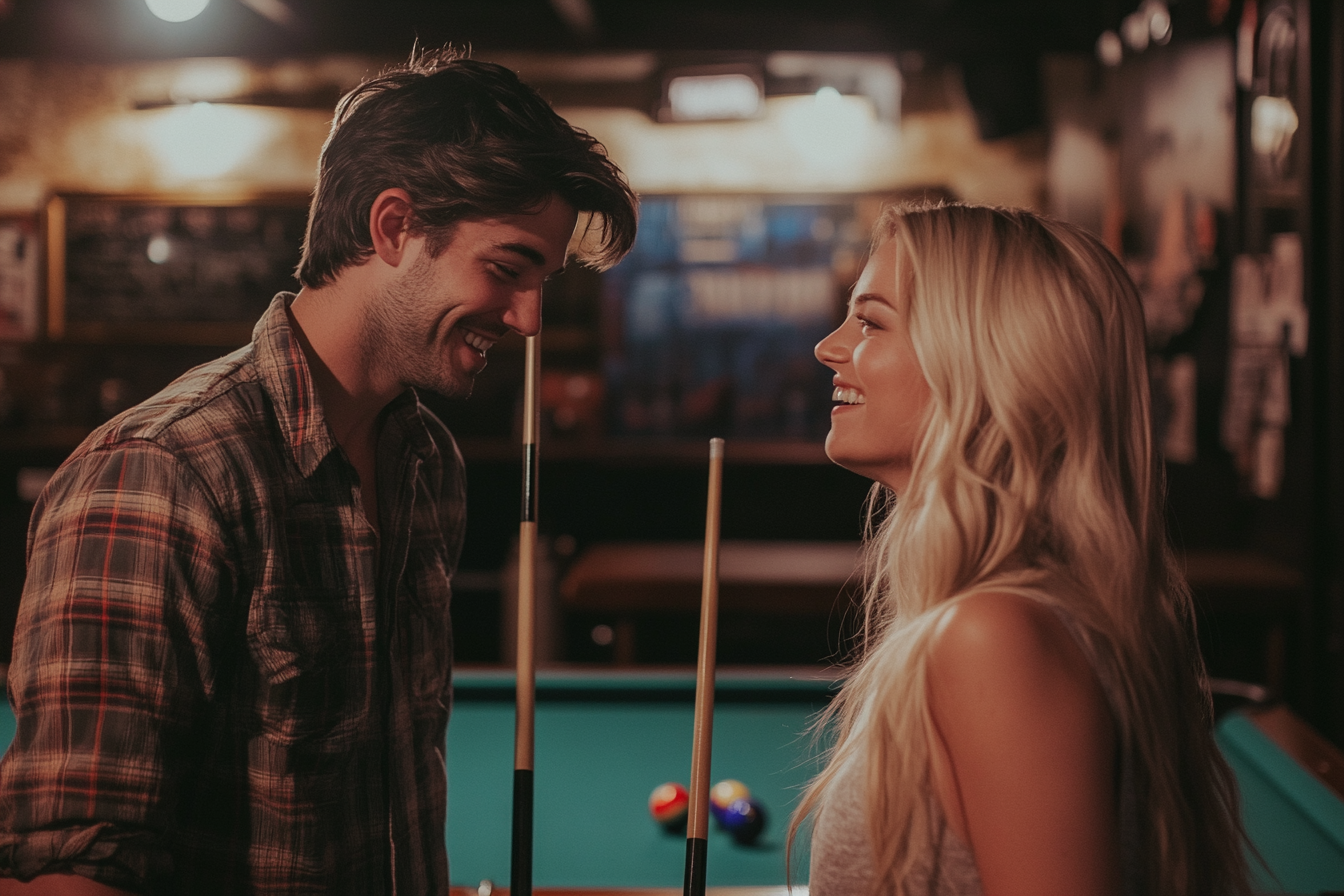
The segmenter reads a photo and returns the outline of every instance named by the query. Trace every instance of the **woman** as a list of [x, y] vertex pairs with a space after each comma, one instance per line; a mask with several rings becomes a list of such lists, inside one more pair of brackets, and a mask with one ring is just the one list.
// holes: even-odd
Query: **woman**
[[817, 358], [835, 371], [835, 406], [825, 448], [832, 461], [875, 480], [869, 504], [863, 652], [827, 718], [837, 738], [826, 767], [807, 790], [791, 830], [813, 815], [812, 896], [843, 893], [1224, 894], [1248, 891], [1234, 779], [1213, 743], [1207, 682], [1193, 635], [1190, 596], [1165, 540], [1162, 471], [1150, 436], [1143, 314], [1135, 288], [1113, 256], [1082, 230], [1023, 211], [947, 205], [886, 211], [876, 226], [872, 252], [842, 325], [816, 347]]

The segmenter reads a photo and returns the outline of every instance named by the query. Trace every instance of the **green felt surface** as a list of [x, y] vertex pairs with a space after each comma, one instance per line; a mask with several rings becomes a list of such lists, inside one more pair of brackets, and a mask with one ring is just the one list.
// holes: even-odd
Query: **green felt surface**
[[[693, 675], [599, 676], [544, 676], [539, 680], [536, 725], [534, 884], [540, 886], [681, 886], [686, 847], [684, 835], [667, 834], [648, 817], [647, 798], [655, 786], [669, 780], [689, 784], [693, 727]], [[788, 817], [802, 787], [816, 769], [806, 731], [810, 715], [825, 705], [827, 683], [765, 678], [720, 680], [714, 720], [711, 779], [735, 778], [744, 782], [767, 809], [768, 825], [755, 846], [738, 845], [712, 822], [708, 843], [707, 882], [711, 885], [778, 885], [785, 881], [785, 836]], [[511, 700], [478, 700], [470, 696], [482, 679], [461, 675], [449, 735], [449, 845], [452, 882], [473, 885], [486, 878], [498, 883], [508, 880], [514, 716]], [[795, 879], [806, 881], [806, 861], [795, 862]]]
[[1267, 893], [1310, 893], [1344, 890], [1344, 801], [1272, 742], [1247, 716], [1233, 712], [1218, 724], [1217, 741], [1237, 777], [1243, 805], [1243, 819], [1247, 832], [1264, 861], [1263, 865], [1251, 859], [1257, 890]]

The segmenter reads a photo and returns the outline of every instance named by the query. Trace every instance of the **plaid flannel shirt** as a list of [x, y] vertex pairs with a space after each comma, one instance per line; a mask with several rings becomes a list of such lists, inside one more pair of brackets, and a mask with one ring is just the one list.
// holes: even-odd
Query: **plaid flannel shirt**
[[446, 893], [444, 744], [451, 699], [450, 581], [460, 552], [465, 502], [462, 462], [449, 432], [409, 391], [388, 408], [378, 450], [381, 537], [368, 523], [360, 505], [357, 474], [333, 441], [285, 308], [292, 295], [280, 294], [259, 322], [251, 345], [188, 373], [158, 395], [100, 428], [59, 469], [35, 508], [9, 688], [18, 734], [0, 765], [0, 873], [26, 879], [45, 873], [74, 873], [137, 892], [199, 894], [287, 893]]

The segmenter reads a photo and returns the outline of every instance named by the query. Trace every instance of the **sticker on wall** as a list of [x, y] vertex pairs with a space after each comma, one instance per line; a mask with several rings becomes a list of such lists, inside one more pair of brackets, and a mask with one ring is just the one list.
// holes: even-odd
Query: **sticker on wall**
[[26, 341], [34, 339], [38, 332], [39, 263], [36, 215], [10, 217], [0, 217], [0, 340], [13, 340]]
[[1240, 255], [1233, 261], [1231, 306], [1231, 337], [1227, 391], [1221, 429], [1223, 445], [1233, 454], [1237, 467], [1254, 495], [1264, 498], [1277, 497], [1283, 479], [1283, 433], [1291, 418], [1289, 358], [1305, 356], [1308, 338], [1308, 316], [1302, 289], [1302, 249], [1300, 236], [1294, 232], [1274, 235], [1268, 256]]

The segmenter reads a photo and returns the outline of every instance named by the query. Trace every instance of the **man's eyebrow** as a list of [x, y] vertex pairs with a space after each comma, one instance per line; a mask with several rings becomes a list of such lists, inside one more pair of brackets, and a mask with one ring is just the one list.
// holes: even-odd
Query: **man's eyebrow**
[[509, 251], [522, 256], [538, 267], [542, 267], [546, 265], [546, 257], [540, 252], [528, 245], [514, 242], [515, 243], [506, 243], [496, 244], [495, 248], [499, 250]]

